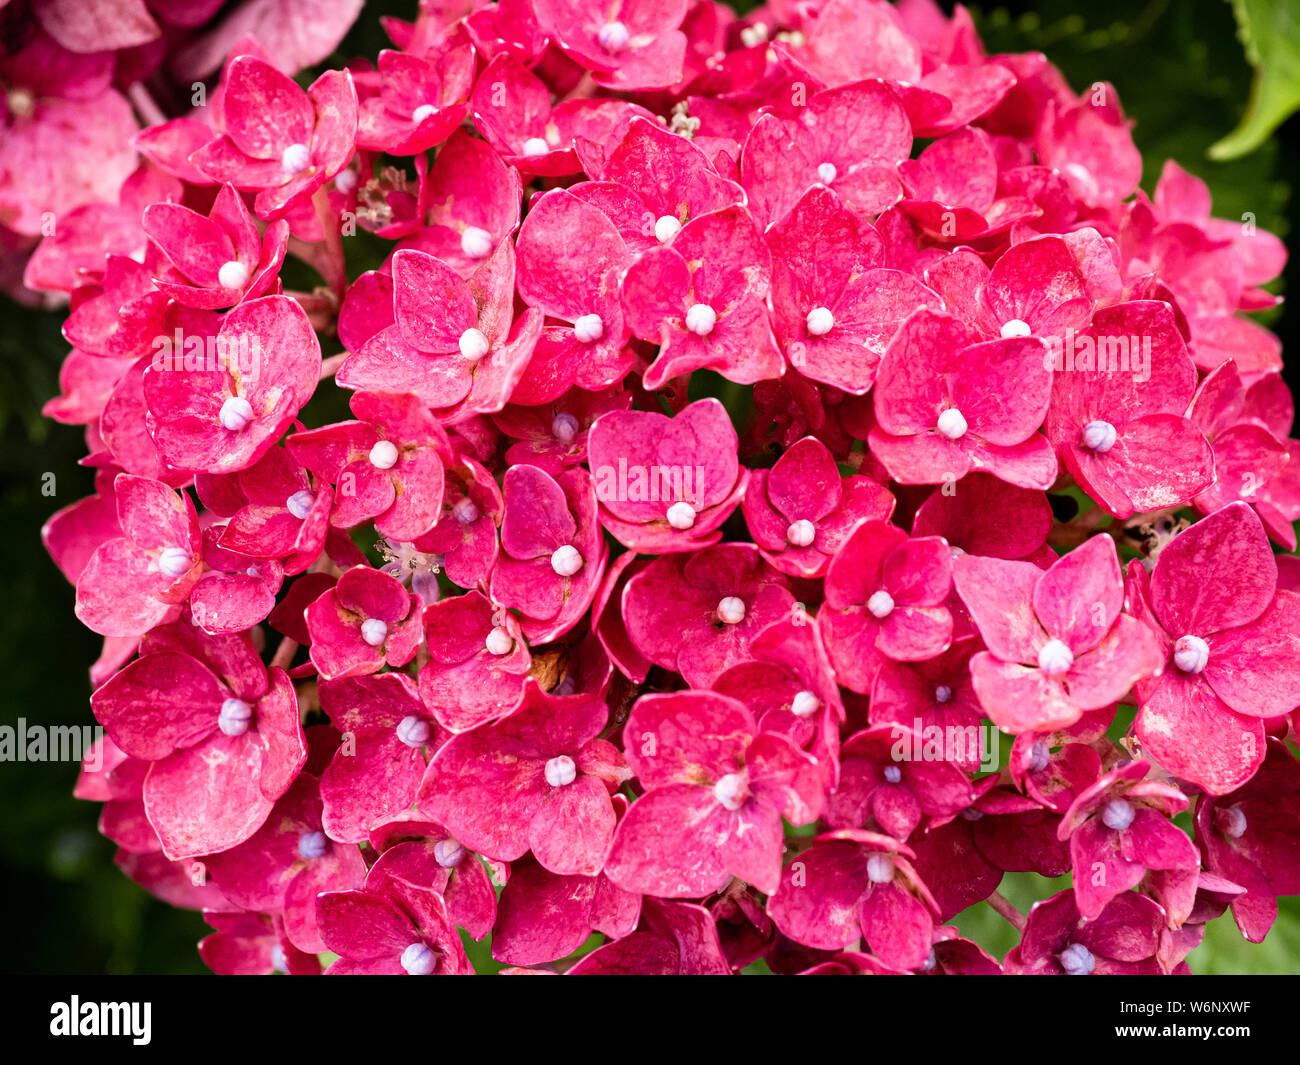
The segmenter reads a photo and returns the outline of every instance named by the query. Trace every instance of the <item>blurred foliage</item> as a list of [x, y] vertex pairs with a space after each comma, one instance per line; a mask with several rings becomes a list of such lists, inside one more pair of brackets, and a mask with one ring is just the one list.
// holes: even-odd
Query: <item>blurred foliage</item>
[[1234, 131], [1209, 149], [1210, 157], [1217, 159], [1237, 158], [1259, 147], [1276, 127], [1300, 107], [1300, 11], [1291, 0], [1232, 0], [1238, 26], [1238, 35], [1255, 72], [1250, 101], [1241, 123]]
[[[1128, 0], [1040, 0], [1036, 3], [974, 4], [971, 10], [991, 52], [1041, 50], [1060, 66], [1076, 91], [1100, 80], [1115, 84], [1145, 160], [1144, 188], [1150, 193], [1164, 160], [1171, 157], [1209, 183], [1220, 218], [1254, 213], [1258, 224], [1285, 237], [1297, 230], [1296, 203], [1286, 176], [1300, 171], [1294, 118], [1268, 137], [1292, 105], [1298, 43], [1294, 0], [1237, 0], [1236, 9], [1260, 74], [1252, 97], [1252, 72], [1238, 37], [1233, 7], [1223, 0], [1159, 0], [1136, 6]], [[38, 535], [49, 514], [92, 491], [92, 471], [77, 464], [85, 452], [83, 432], [43, 421], [39, 406], [57, 391], [57, 369], [67, 349], [59, 333], [63, 313], [21, 308], [0, 298], [0, 438], [0, 520], [7, 531], [6, 609], [0, 613], [0, 662], [6, 681], [0, 696], [0, 723], [90, 724], [88, 670], [101, 642], [73, 619], [73, 591], [45, 555]], [[165, 907], [134, 886], [112, 865], [113, 846], [96, 832], [97, 805], [71, 798], [77, 767], [66, 764], [0, 764], [0, 806], [5, 812], [0, 841], [0, 883], [10, 920], [3, 971], [59, 973], [203, 972], [194, 944], [208, 931], [198, 915]], [[1287, 899], [1278, 925], [1264, 945], [1246, 944], [1227, 916], [1210, 923], [1206, 941], [1190, 958], [1194, 971], [1207, 973], [1292, 972], [1300, 955], [1300, 899]], [[414, 17], [415, 0], [371, 3], [330, 63], [336, 66], [355, 55], [373, 57], [388, 44], [377, 16]], [[1000, 957], [1015, 941], [1008, 924], [983, 903], [956, 918], [959, 927]], [[1056, 889], [1030, 874], [1011, 874], [1002, 890], [1022, 910]], [[1290, 348], [1297, 315], [1274, 312], [1269, 322]], [[346, 417], [341, 396], [314, 405], [312, 415]], [[42, 476], [55, 474], [55, 496], [42, 495]], [[481, 944], [471, 952], [484, 967], [490, 966]], [[1295, 288], [1294, 258], [1283, 281]], [[1217, 162], [1206, 155], [1218, 141]]]

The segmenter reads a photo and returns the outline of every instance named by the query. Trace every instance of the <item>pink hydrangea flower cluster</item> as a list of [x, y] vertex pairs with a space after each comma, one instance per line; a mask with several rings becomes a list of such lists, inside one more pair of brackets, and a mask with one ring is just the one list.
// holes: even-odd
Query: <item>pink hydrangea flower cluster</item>
[[[742, 18], [714, 0], [507, 0], [424, 6], [416, 23], [386, 22], [393, 49], [302, 81], [267, 19], [223, 50], [207, 104], [169, 119], [81, 124], [115, 153], [94, 172], [113, 194], [63, 215], [25, 267], [29, 287], [67, 296], [69, 353], [49, 416], [84, 428], [97, 492], [51, 517], [43, 536], [76, 591], [76, 616], [104, 639], [91, 705], [107, 736], [76, 793], [97, 802], [125, 873], [165, 900], [208, 915], [202, 957], [218, 972], [366, 973], [467, 973], [470, 940], [512, 972], [729, 974], [760, 962], [777, 973], [1182, 973], [1209, 920], [1230, 907], [1248, 940], [1266, 936], [1280, 895], [1300, 893], [1300, 576], [1293, 523], [1300, 515], [1300, 458], [1277, 340], [1243, 314], [1265, 308], [1286, 252], [1272, 235], [1213, 218], [1205, 185], [1170, 161], [1148, 198], [1128, 123], [1109, 84], [1076, 94], [1042, 55], [987, 55], [964, 8], [946, 18], [930, 0], [778, 0]], [[35, 0], [31, 42], [0, 67], [12, 87], [26, 70], [66, 81], [8, 123], [48, 120], [92, 83], [114, 100], [109, 67], [77, 50], [91, 15]], [[999, 961], [949, 923], [986, 899], [1022, 933]], [[1074, 873], [1073, 886], [1019, 913], [997, 890], [1006, 872]], [[217, 5], [96, 0], [121, 32]], [[122, 65], [147, 40], [107, 40]], [[4, 216], [22, 232], [37, 203]]]

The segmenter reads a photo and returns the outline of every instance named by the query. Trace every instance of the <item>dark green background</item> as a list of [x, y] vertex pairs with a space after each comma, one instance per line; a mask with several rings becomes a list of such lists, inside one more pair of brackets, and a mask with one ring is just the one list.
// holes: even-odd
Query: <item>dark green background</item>
[[[1115, 84], [1146, 161], [1144, 187], [1150, 192], [1164, 158], [1173, 157], [1211, 184], [1217, 216], [1235, 218], [1253, 211], [1259, 225], [1287, 238], [1298, 229], [1291, 176], [1297, 173], [1296, 120], [1291, 120], [1260, 150], [1232, 163], [1209, 163], [1205, 150], [1237, 124], [1248, 97], [1251, 73], [1238, 42], [1231, 10], [1224, 0], [1179, 0], [1138, 6], [1118, 0], [972, 7], [990, 51], [1044, 50], [1078, 90], [1101, 79]], [[52, 512], [92, 492], [92, 473], [76, 464], [85, 453], [82, 432], [41, 420], [38, 408], [57, 391], [57, 369], [66, 349], [59, 332], [61, 314], [27, 311], [0, 298], [0, 525], [10, 552], [0, 568], [0, 723], [89, 724], [87, 667], [98, 654], [99, 639], [75, 622], [72, 590], [48, 559], [39, 541], [39, 528]], [[205, 971], [193, 946], [206, 929], [198, 915], [166, 908], [125, 879], [112, 864], [113, 846], [96, 832], [97, 805], [72, 799], [75, 765], [0, 763], [0, 884], [6, 928], [0, 971], [15, 973], [193, 973]], [[1214, 923], [1209, 941], [1190, 959], [1197, 972], [1295, 972], [1300, 958], [1300, 913], [1291, 901], [1266, 945], [1243, 944], [1228, 917]], [[369, 3], [339, 54], [374, 56], [385, 43], [376, 18], [387, 12], [410, 18], [415, 4]], [[974, 910], [960, 924], [1000, 955], [1010, 944], [1005, 929]], [[1003, 891], [1024, 905], [1045, 887], [1011, 876]], [[1298, 316], [1278, 311], [1269, 320], [1291, 349]], [[58, 492], [53, 499], [41, 494], [42, 476], [53, 472]], [[1283, 289], [1297, 289], [1295, 259], [1288, 265]]]

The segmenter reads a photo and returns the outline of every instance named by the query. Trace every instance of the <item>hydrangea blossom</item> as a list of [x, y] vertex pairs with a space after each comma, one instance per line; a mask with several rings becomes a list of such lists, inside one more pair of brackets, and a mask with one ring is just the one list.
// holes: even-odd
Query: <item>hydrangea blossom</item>
[[[179, 1], [0, 2], [7, 30], [0, 45], [0, 274], [66, 305], [67, 355], [46, 414], [83, 432], [95, 493], [53, 512], [41, 533], [88, 627], [103, 637], [90, 707], [106, 732], [77, 779], [126, 875], [169, 904], [206, 911], [201, 956], [218, 973], [461, 974], [485, 954], [514, 974], [1167, 974], [1191, 972], [1207, 923], [1230, 908], [1247, 940], [1264, 939], [1282, 896], [1299, 892], [1300, 779], [1290, 747], [1300, 723], [1300, 565], [1293, 556], [1300, 473], [1278, 339], [1248, 316], [1271, 307], [1286, 249], [1271, 235], [1213, 216], [1206, 186], [1169, 161], [1148, 197], [1130, 124], [1109, 84], [1078, 95], [1044, 56], [987, 55], [969, 13], [920, 0], [780, 0], [742, 17], [713, 0], [524, 0], [420, 5], [415, 21], [384, 20], [391, 48], [320, 70], [361, 4]], [[997, 957], [949, 923], [974, 906], [1007, 920], [1016, 945]], [[998, 892], [1006, 873], [1026, 874], [1038, 892], [1026, 914]]]

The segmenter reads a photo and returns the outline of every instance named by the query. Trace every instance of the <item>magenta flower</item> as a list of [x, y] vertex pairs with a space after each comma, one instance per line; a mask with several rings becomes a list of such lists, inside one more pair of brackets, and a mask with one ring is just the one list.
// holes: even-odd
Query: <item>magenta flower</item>
[[[1067, 338], [1068, 343], [1052, 356], [1057, 365], [1046, 429], [1064, 464], [1081, 487], [1108, 512], [1118, 517], [1186, 503], [1213, 480], [1214, 459], [1200, 429], [1185, 415], [1195, 384], [1195, 370], [1168, 305], [1153, 301], [1134, 301], [1099, 310], [1087, 330]], [[1120, 358], [1127, 347], [1128, 360]]]
[[843, 742], [840, 752], [840, 778], [837, 787], [828, 794], [824, 818], [834, 828], [856, 829], [870, 827], [898, 840], [905, 840], [918, 828], [923, 815], [948, 818], [969, 806], [976, 798], [963, 770], [946, 761], [924, 759], [924, 736], [909, 726], [883, 724], [858, 732]]
[[458, 128], [441, 147], [430, 169], [423, 192], [428, 201], [428, 226], [418, 233], [418, 247], [446, 263], [466, 279], [473, 274], [519, 226], [522, 183], [518, 172], [502, 160], [486, 142]]
[[240, 55], [224, 70], [222, 103], [223, 133], [191, 156], [191, 163], [215, 182], [227, 182], [241, 189], [258, 190], [254, 203], [255, 212], [264, 219], [283, 218], [296, 203], [308, 198], [344, 167], [352, 156], [357, 128], [357, 94], [348, 71], [327, 71], [305, 91], [273, 66], [251, 55]]
[[672, 242], [685, 223], [699, 216], [741, 202], [745, 193], [736, 183], [722, 176], [699, 146], [652, 121], [632, 115], [621, 138], [603, 158], [590, 158], [594, 153], [582, 141], [578, 151], [592, 180], [572, 186], [570, 192], [607, 214], [630, 249], [639, 255]]
[[522, 632], [535, 644], [551, 641], [571, 630], [589, 607], [601, 582], [608, 552], [597, 523], [595, 489], [589, 476], [581, 469], [570, 469], [553, 478], [532, 465], [510, 467], [503, 481], [504, 514], [501, 526], [501, 553], [492, 570], [489, 583], [491, 598], [507, 608], [520, 611]]
[[1246, 783], [1259, 767], [1265, 756], [1265, 720], [1291, 712], [1300, 680], [1300, 599], [1295, 592], [1277, 589], [1277, 567], [1261, 522], [1245, 503], [1235, 501], [1179, 534], [1163, 549], [1149, 578], [1142, 567], [1130, 564], [1128, 594], [1135, 614], [1155, 633], [1164, 671], [1135, 685], [1139, 711], [1133, 726], [1149, 756], [1176, 777], [1193, 782], [1214, 796], [1226, 794]]
[[532, 308], [516, 321], [513, 317], [515, 274], [514, 247], [503, 240], [496, 251], [464, 280], [449, 265], [418, 250], [399, 250], [392, 259], [395, 323], [379, 331], [345, 361], [338, 374], [339, 384], [351, 388], [414, 393], [428, 407], [451, 409], [455, 420], [477, 413], [496, 411], [506, 404], [531, 355], [542, 327], [542, 315]]
[[554, 326], [543, 332], [544, 359], [569, 364], [569, 377], [559, 393], [574, 384], [596, 391], [621, 380], [631, 365], [622, 350], [630, 335], [621, 300], [622, 276], [632, 264], [632, 255], [614, 225], [605, 214], [566, 191], [556, 189], [534, 200], [518, 236], [518, 292], [528, 305], [572, 327]]
[[1079, 913], [1086, 919], [1098, 918], [1111, 899], [1150, 878], [1155, 899], [1163, 904], [1170, 927], [1178, 927], [1190, 913], [1194, 901], [1201, 860], [1190, 838], [1169, 820], [1188, 806], [1187, 798], [1174, 786], [1146, 778], [1151, 767], [1147, 761], [1134, 761], [1115, 768], [1078, 795], [1064, 815], [1058, 829], [1058, 837], [1069, 842], [1074, 875], [1074, 894]]
[[1106, 206], [1118, 204], [1136, 190], [1141, 173], [1141, 158], [1119, 105], [1118, 95], [1112, 84], [1102, 83], [1074, 100], [1057, 106], [1054, 101], [1048, 103], [1035, 145], [1040, 163], [1060, 170], [1076, 196], [1089, 206]]
[[469, 456], [461, 456], [457, 463], [447, 466], [442, 514], [427, 532], [415, 538], [413, 545], [418, 552], [432, 553], [436, 566], [441, 566], [449, 579], [461, 587], [470, 588], [485, 582], [497, 558], [499, 549], [497, 526], [502, 518], [504, 503], [501, 491], [491, 473]]
[[350, 406], [357, 419], [291, 435], [286, 445], [292, 458], [337, 488], [331, 522], [339, 528], [350, 528], [374, 518], [377, 532], [399, 541], [410, 540], [427, 531], [441, 515], [444, 485], [444, 464], [451, 448], [444, 429], [415, 395], [409, 393], [359, 392], [353, 396]]
[[619, 390], [597, 393], [571, 389], [551, 401], [537, 405], [509, 405], [492, 415], [493, 424], [513, 441], [505, 455], [507, 463], [537, 466], [553, 476], [569, 466], [586, 462], [590, 430], [597, 419], [607, 412], [628, 410], [634, 398], [632, 392]]
[[919, 731], [909, 750], [922, 753], [937, 749], [941, 758], [967, 772], [974, 772], [987, 754], [979, 726], [983, 713], [972, 683], [969, 665], [971, 657], [979, 648], [979, 640], [969, 637], [954, 641], [946, 651], [923, 661], [899, 661], [883, 658], [870, 693], [869, 722], [872, 726], [891, 725], [898, 730]]
[[1202, 380], [1187, 415], [1208, 439], [1213, 449], [1215, 481], [1193, 499], [1197, 509], [1206, 515], [1240, 498], [1253, 507], [1273, 539], [1292, 552], [1296, 547], [1295, 519], [1300, 518], [1300, 476], [1292, 467], [1290, 456], [1300, 457], [1288, 439], [1294, 417], [1293, 401], [1279, 374], [1266, 374], [1246, 389], [1234, 362], [1227, 360]]
[[586, 955], [568, 971], [570, 975], [729, 975], [732, 971], [722, 947], [714, 918], [704, 906], [692, 903], [662, 900], [647, 896], [643, 901], [641, 919], [636, 931], [604, 945]]
[[864, 80], [814, 94], [797, 111], [797, 118], [790, 121], [769, 113], [759, 118], [748, 131], [740, 161], [740, 176], [756, 219], [767, 226], [781, 219], [814, 183], [830, 187], [859, 217], [870, 218], [900, 200], [902, 192], [896, 166], [909, 156], [913, 134], [902, 102], [894, 89], [879, 80]]
[[660, 344], [660, 352], [642, 377], [648, 389], [661, 388], [668, 379], [699, 369], [713, 369], [729, 379], [744, 384], [780, 376], [784, 368], [776, 346], [766, 306], [771, 277], [771, 256], [753, 217], [742, 206], [734, 205], [689, 220], [669, 245], [648, 251], [630, 267], [624, 280], [624, 297], [630, 329], [644, 340]]
[[578, 136], [603, 146], [607, 141], [620, 139], [629, 119], [635, 115], [654, 119], [642, 106], [615, 99], [572, 99], [552, 108], [551, 95], [544, 81], [503, 50], [480, 75], [471, 98], [471, 109], [476, 126], [505, 163], [516, 167], [525, 175], [559, 176], [579, 173], [582, 169], [573, 145]]
[[265, 914], [207, 912], [204, 919], [215, 931], [199, 942], [198, 949], [203, 962], [218, 975], [269, 975], [278, 972], [300, 975], [320, 975], [320, 961], [312, 954], [298, 950], [287, 938], [282, 920]]
[[601, 524], [628, 548], [648, 552], [682, 551], [711, 545], [721, 539], [720, 529], [744, 494], [749, 474], [737, 464], [737, 438], [726, 410], [716, 399], [708, 398], [689, 405], [672, 418], [653, 411], [614, 410], [602, 416], [592, 425], [588, 442], [588, 464], [593, 474]]
[[371, 829], [412, 807], [427, 764], [424, 751], [432, 755], [448, 738], [420, 699], [415, 683], [404, 674], [393, 673], [361, 675], [319, 682], [320, 703], [343, 738], [321, 775], [322, 827], [330, 839], [343, 843], [365, 842]]
[[512, 713], [522, 700], [532, 658], [515, 616], [508, 611], [493, 608], [488, 599], [475, 590], [463, 596], [441, 600], [425, 608], [423, 620], [428, 659], [419, 674], [420, 697], [441, 726], [454, 733], [466, 732]]
[[1162, 655], [1159, 646], [1138, 620], [1123, 614], [1124, 584], [1113, 539], [1099, 534], [1043, 570], [1029, 563], [965, 555], [954, 562], [954, 583], [987, 647], [971, 659], [971, 673], [981, 705], [997, 726], [1008, 732], [1050, 732], [1074, 724], [1085, 711], [1097, 710], [1122, 698], [1133, 684], [1160, 671]]
[[780, 571], [796, 577], [813, 578], [824, 576], [831, 560], [857, 525], [869, 520], [888, 521], [896, 503], [891, 493], [873, 478], [857, 475], [842, 478], [830, 450], [814, 437], [805, 437], [788, 448], [770, 470], [754, 470], [742, 504], [746, 523], [764, 558]]
[[680, 80], [687, 38], [678, 30], [688, 6], [685, 0], [671, 0], [667, 4], [650, 0], [615, 0], [614, 4], [587, 0], [566, 3], [559, 0], [534, 0], [539, 28], [550, 36], [574, 61], [591, 71], [597, 84], [621, 91], [665, 88]]
[[159, 623], [175, 619], [202, 572], [200, 531], [194, 507], [187, 494], [175, 492], [159, 482], [121, 473], [113, 483], [118, 535], [103, 539], [88, 557], [76, 578], [77, 588], [76, 616], [92, 630], [106, 636], [141, 636]]
[[898, 169], [907, 195], [897, 206], [931, 238], [963, 244], [1009, 230], [1016, 222], [1029, 221], [1042, 213], [1032, 200], [1025, 196], [1000, 194], [998, 160], [991, 138], [981, 129], [969, 127], [935, 140], [914, 159], [903, 160]]
[[386, 664], [396, 667], [404, 665], [414, 656], [421, 641], [421, 613], [424, 605], [418, 595], [407, 591], [399, 581], [390, 575], [360, 565], [348, 570], [306, 609], [306, 624], [310, 638], [312, 661], [323, 681], [378, 672]]
[[207, 569], [191, 590], [189, 601], [190, 614], [196, 626], [211, 634], [224, 634], [242, 632], [264, 620], [274, 607], [284, 578], [283, 566], [276, 560], [258, 560], [225, 549], [218, 544], [219, 529], [211, 527], [204, 532], [203, 559]]
[[938, 488], [917, 508], [911, 529], [914, 536], [942, 536], [955, 552], [998, 558], [1053, 562], [1056, 556], [1047, 545], [1047, 538], [1053, 524], [1051, 505], [1042, 491], [1017, 487], [986, 473], [972, 472], [950, 488]]
[[1049, 441], [1036, 432], [1047, 412], [1053, 375], [1045, 359], [1046, 346], [1035, 337], [1022, 336], [979, 343], [957, 319], [923, 308], [906, 319], [887, 349], [874, 392], [876, 425], [869, 437], [870, 448], [900, 484], [930, 484], [956, 481], [972, 469], [984, 469], [1005, 481], [1022, 487], [1044, 489], [1052, 486], [1058, 471]]
[[135, 359], [147, 353], [156, 338], [170, 332], [168, 297], [154, 286], [152, 268], [125, 256], [110, 252], [102, 261], [102, 275], [81, 278], [76, 290], [77, 302], [62, 327], [63, 336], [72, 345], [91, 354], [112, 358]]
[[211, 473], [235, 472], [253, 466], [281, 437], [316, 389], [321, 367], [320, 344], [304, 311], [296, 301], [278, 294], [243, 303], [222, 317], [217, 339], [177, 335], [169, 351], [158, 348], [144, 376], [144, 394], [152, 437], [163, 457], [177, 467]]
[[558, 876], [534, 861], [526, 858], [512, 864], [510, 878], [500, 896], [498, 920], [493, 930], [492, 950], [494, 959], [512, 965], [534, 965], [566, 957], [578, 949], [596, 930], [615, 941], [633, 933], [641, 916], [641, 897], [614, 884], [603, 872], [594, 876]]
[[273, 292], [286, 251], [289, 226], [284, 220], [274, 221], [261, 234], [250, 212], [232, 185], [224, 184], [207, 216], [176, 203], [154, 203], [143, 211], [143, 229], [162, 250], [174, 267], [154, 281], [160, 291], [187, 306], [211, 309], [226, 307]]
[[1004, 958], [1004, 971], [1010, 975], [1160, 975], [1156, 956], [1166, 915], [1159, 905], [1148, 897], [1127, 891], [1118, 895], [1092, 920], [1080, 916], [1072, 892], [1068, 889], [1032, 906], [1021, 942]]
[[978, 336], [989, 339], [1034, 335], [1044, 338], [1064, 338], [1071, 332], [1086, 329], [1096, 302], [1116, 302], [1122, 293], [1122, 282], [1108, 245], [1095, 229], [1087, 228], [1063, 235], [1045, 234], [1011, 245], [990, 268], [983, 259], [969, 250], [959, 249], [933, 263], [925, 272], [926, 280], [945, 299], [950, 311]]
[[[14, 22], [17, 30], [32, 29], [31, 34], [17, 33], [0, 62], [0, 77], [6, 85], [6, 104], [0, 117], [0, 210], [7, 228], [29, 237], [43, 234], [48, 211], [62, 222], [77, 208], [96, 203], [116, 203], [119, 191], [138, 162], [130, 140], [139, 129], [127, 99], [111, 86], [115, 58], [98, 36], [90, 46], [69, 49], [56, 25], [32, 26], [30, 17]], [[60, 21], [75, 23], [90, 21], [71, 8]], [[84, 121], [87, 113], [94, 113], [95, 122]], [[119, 21], [110, 17], [104, 25], [112, 26]]]
[[519, 707], [507, 718], [452, 737], [431, 762], [417, 799], [421, 811], [445, 825], [467, 848], [501, 861], [515, 861], [531, 849], [538, 862], [554, 874], [594, 876], [602, 867], [615, 830], [615, 812], [610, 795], [630, 775], [618, 750], [597, 736], [606, 726], [608, 711], [601, 699], [590, 695], [555, 696], [546, 694], [535, 681], [529, 681]]
[[945, 605], [952, 579], [952, 558], [947, 544], [938, 537], [911, 539], [903, 531], [879, 519], [858, 524], [833, 559], [826, 573], [826, 597], [816, 621], [841, 683], [855, 692], [868, 693], [884, 660], [919, 661], [934, 657], [950, 646], [953, 618]]
[[474, 64], [473, 50], [466, 43], [460, 47], [449, 47], [433, 58], [386, 49], [379, 53], [377, 65], [378, 92], [362, 99], [357, 117], [356, 144], [359, 148], [397, 156], [418, 155], [446, 140], [468, 114], [467, 99], [473, 84]]
[[411, 883], [396, 876], [375, 875], [373, 868], [362, 890], [323, 892], [317, 900], [319, 926], [326, 949], [340, 956], [326, 971], [327, 975], [457, 975], [471, 971], [455, 926], [451, 923], [443, 896], [431, 888]]
[[855, 215], [835, 193], [821, 185], [814, 185], [796, 202], [788, 214], [769, 229], [767, 239], [773, 258], [773, 329], [790, 365], [807, 377], [854, 394], [863, 395], [871, 388], [887, 345], [902, 321], [921, 305], [943, 306], [941, 298], [910, 274], [885, 267], [884, 243], [874, 229]]
[[287, 576], [304, 571], [319, 557], [327, 536], [335, 496], [330, 485], [312, 481], [305, 468], [297, 464], [283, 447], [272, 447], [256, 464], [234, 475], [227, 475], [231, 482], [219, 489], [211, 487], [214, 479], [201, 474], [197, 480], [198, 494], [209, 510], [220, 514], [233, 507], [218, 542], [223, 549], [259, 559], [282, 559]]
[[790, 616], [796, 603], [785, 578], [763, 561], [753, 545], [725, 543], [688, 554], [677, 553], [662, 555], [628, 580], [622, 596], [623, 619], [632, 645], [651, 662], [680, 673], [691, 687], [709, 687], [725, 669], [749, 658], [749, 644], [766, 626]]
[[840, 727], [847, 716], [830, 659], [815, 624], [805, 613], [793, 613], [789, 618], [778, 621], [759, 632], [750, 645], [751, 660], [739, 662], [722, 672], [713, 683], [713, 690], [742, 702], [755, 714], [761, 732], [783, 735], [799, 748], [813, 755], [828, 785], [834, 787], [839, 775]]
[[799, 853], [782, 871], [780, 886], [768, 901], [768, 912], [782, 932], [800, 943], [822, 950], [838, 950], [861, 938], [882, 963], [900, 970], [919, 969], [928, 959], [937, 912], [937, 904], [908, 861], [914, 854], [906, 845], [876, 833], [857, 830], [841, 830], [818, 837], [809, 848]]
[[473, 939], [481, 939], [491, 931], [497, 916], [497, 897], [492, 877], [485, 865], [437, 823], [418, 820], [399, 820], [382, 827], [386, 831], [394, 828], [395, 834], [380, 842], [371, 834], [372, 844], [385, 848], [371, 870], [372, 877], [394, 877], [432, 889], [443, 897], [450, 922], [465, 929]]
[[250, 659], [240, 670], [218, 673], [208, 664], [176, 649], [144, 654], [104, 684], [92, 695], [92, 708], [114, 742], [129, 755], [152, 763], [143, 788], [144, 807], [168, 858], [174, 861], [225, 850], [248, 840], [265, 822], [275, 803], [291, 785], [308, 756], [293, 685], [283, 670], [264, 671], [249, 648]]
[[357, 847], [330, 840], [322, 830], [321, 798], [318, 779], [304, 771], [278, 801], [265, 822], [253, 836], [238, 846], [204, 858], [204, 864], [226, 898], [249, 911], [282, 914], [283, 935], [296, 950], [314, 953], [325, 951], [317, 925], [315, 898], [320, 891], [360, 889], [366, 875], [366, 863]]
[[698, 898], [721, 889], [734, 875], [769, 893], [775, 889], [780, 875], [783, 817], [797, 826], [817, 819], [821, 804], [821, 780], [815, 759], [797, 750], [785, 736], [761, 732], [750, 710], [735, 699], [714, 693], [683, 692], [643, 696], [634, 706], [625, 726], [629, 767], [645, 791], [631, 806], [618, 828], [606, 865], [608, 878], [627, 890], [667, 898]]
[[1232, 913], [1244, 937], [1251, 942], [1262, 942], [1277, 917], [1277, 897], [1300, 892], [1300, 868], [1294, 842], [1300, 810], [1300, 772], [1295, 758], [1281, 741], [1270, 738], [1264, 760], [1256, 774], [1241, 787], [1221, 797], [1203, 793], [1196, 806], [1196, 837], [1208, 870], [1241, 886], [1244, 891], [1231, 899]]

